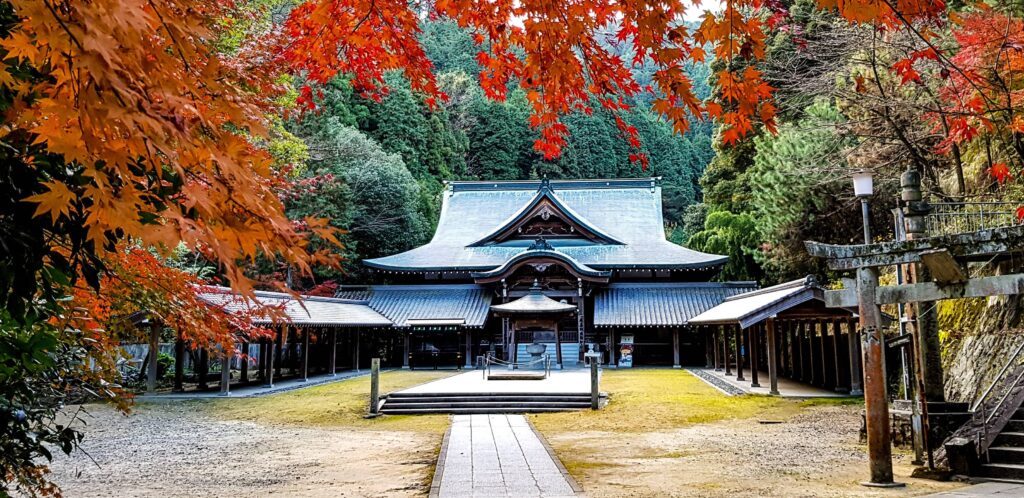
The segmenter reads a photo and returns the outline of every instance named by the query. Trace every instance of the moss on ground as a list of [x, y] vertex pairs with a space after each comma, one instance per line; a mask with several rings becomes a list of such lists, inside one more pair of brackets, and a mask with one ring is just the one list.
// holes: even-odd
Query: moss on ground
[[[349, 427], [357, 429], [443, 433], [448, 425], [448, 415], [389, 415], [371, 419], [364, 418], [367, 412], [370, 387], [369, 376], [364, 376], [308, 388], [252, 398], [214, 400], [207, 404], [206, 408], [212, 416], [224, 419], [248, 420], [253, 422], [333, 427]], [[381, 373], [380, 390], [382, 394], [403, 389], [451, 375], [453, 372], [397, 370]]]
[[726, 419], [758, 418], [771, 419], [784, 419], [798, 412], [802, 407], [817, 404], [836, 404], [856, 403], [860, 400], [813, 400], [797, 401], [761, 395], [727, 396], [684, 370], [663, 369], [604, 370], [601, 389], [611, 394], [610, 402], [603, 410], [530, 415], [540, 432], [553, 433], [585, 430], [617, 432], [646, 432], [671, 429], [699, 423], [708, 423]]

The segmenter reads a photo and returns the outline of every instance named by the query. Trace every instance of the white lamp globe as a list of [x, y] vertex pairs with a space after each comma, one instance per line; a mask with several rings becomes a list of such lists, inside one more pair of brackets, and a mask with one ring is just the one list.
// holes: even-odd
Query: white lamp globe
[[869, 170], [862, 169], [854, 172], [852, 175], [855, 195], [859, 197], [865, 197], [873, 195], [873, 181], [872, 172]]

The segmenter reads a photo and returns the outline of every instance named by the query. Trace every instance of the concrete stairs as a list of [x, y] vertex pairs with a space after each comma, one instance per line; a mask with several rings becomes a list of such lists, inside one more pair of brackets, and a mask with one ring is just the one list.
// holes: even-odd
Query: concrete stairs
[[[580, 348], [578, 343], [562, 343], [562, 354], [565, 367], [574, 366], [578, 363], [580, 356]], [[518, 343], [516, 352], [517, 364], [522, 365], [529, 363], [531, 356], [526, 349], [530, 343]], [[546, 349], [545, 354], [549, 354], [552, 362], [552, 368], [556, 368], [557, 359], [556, 344], [552, 342], [550, 343], [540, 343], [546, 345]]]
[[404, 393], [400, 392], [388, 394], [379, 410], [386, 414], [426, 414], [435, 413], [458, 414], [518, 413], [557, 412], [590, 409], [590, 393]]
[[988, 450], [989, 461], [980, 465], [979, 474], [983, 477], [1004, 480], [1024, 481], [1024, 408], [1019, 408], [997, 437]]

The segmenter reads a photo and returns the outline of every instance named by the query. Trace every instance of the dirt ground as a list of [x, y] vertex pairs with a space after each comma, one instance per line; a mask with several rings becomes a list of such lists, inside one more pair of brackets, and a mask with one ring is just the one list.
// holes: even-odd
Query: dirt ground
[[822, 497], [919, 496], [960, 487], [961, 483], [910, 479], [909, 455], [896, 454], [896, 479], [909, 485], [904, 489], [880, 490], [863, 487], [859, 483], [867, 478], [866, 446], [857, 443], [863, 405], [857, 399], [800, 401], [754, 396], [724, 396], [686, 372], [652, 369], [606, 372], [602, 386], [613, 393], [609, 405], [601, 411], [535, 415], [531, 418], [588, 497]]
[[[180, 402], [155, 402], [138, 405], [132, 415], [126, 417], [103, 405], [89, 405], [83, 450], [68, 457], [57, 452], [52, 466], [53, 476], [67, 497], [129, 496], [133, 497], [248, 496], [301, 496], [305, 497], [426, 496], [448, 417], [386, 417], [370, 420], [362, 419], [369, 380], [359, 378], [260, 398]], [[422, 383], [447, 374], [412, 372], [390, 372], [382, 375], [382, 388], [389, 390]]]

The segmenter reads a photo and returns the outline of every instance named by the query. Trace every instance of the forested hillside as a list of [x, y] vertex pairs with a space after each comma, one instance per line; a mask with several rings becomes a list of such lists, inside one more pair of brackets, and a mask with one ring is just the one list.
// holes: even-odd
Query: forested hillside
[[[398, 73], [387, 74], [388, 95], [377, 98], [357, 94], [343, 77], [317, 88], [317, 109], [290, 120], [286, 126], [306, 149], [302, 168], [296, 172], [302, 185], [286, 204], [292, 217], [311, 215], [329, 217], [337, 227], [348, 231], [343, 240], [347, 248], [343, 274], [326, 269], [321, 277], [356, 282], [366, 278], [358, 260], [404, 251], [426, 241], [434, 231], [444, 181], [631, 177], [662, 176], [666, 227], [677, 240], [683, 240], [682, 226], [686, 209], [700, 199], [699, 179], [713, 155], [711, 122], [697, 120], [685, 135], [674, 134], [670, 125], [650, 112], [648, 101], [636, 100], [624, 119], [638, 130], [649, 164], [646, 170], [630, 157], [633, 151], [615, 122], [614, 113], [598, 108], [591, 115], [579, 111], [564, 118], [569, 131], [568, 144], [559, 158], [548, 162], [533, 149], [539, 134], [529, 125], [530, 107], [522, 89], [512, 88], [505, 102], [486, 98], [477, 79], [480, 70], [471, 34], [450, 21], [425, 22], [421, 39], [448, 100], [432, 110]], [[699, 98], [709, 96], [708, 65], [696, 62], [688, 67]], [[633, 68], [638, 83], [649, 84], [654, 69], [647, 64]]]

